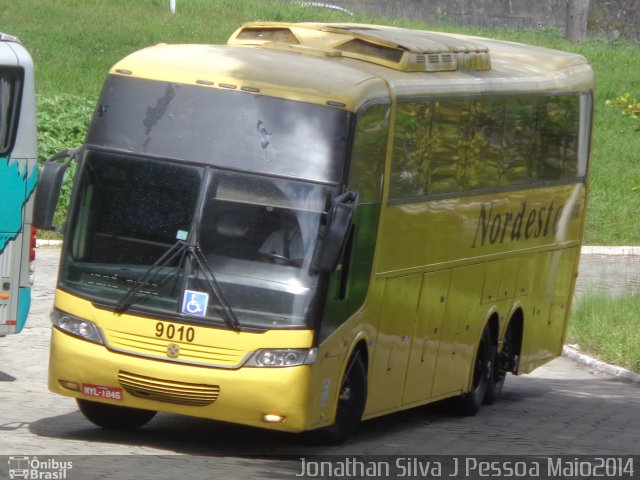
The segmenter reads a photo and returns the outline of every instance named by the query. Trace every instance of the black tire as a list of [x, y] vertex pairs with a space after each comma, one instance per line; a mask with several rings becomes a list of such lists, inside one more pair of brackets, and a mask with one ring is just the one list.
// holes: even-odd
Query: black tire
[[501, 356], [497, 351], [497, 347], [494, 345], [492, 349], [490, 371], [486, 392], [482, 403], [485, 405], [491, 405], [495, 403], [500, 396], [506, 377], [506, 372], [502, 368], [500, 360]]
[[483, 403], [486, 405], [492, 405], [499, 399], [504, 385], [509, 367], [512, 361], [513, 353], [512, 332], [511, 325], [509, 325], [505, 334], [503, 342], [503, 347], [501, 352], [497, 353], [497, 346], [494, 346], [495, 353], [491, 371], [491, 375]]
[[133, 430], [141, 427], [147, 423], [155, 416], [156, 412], [152, 411], [95, 402], [82, 399], [76, 399], [80, 410], [87, 419], [96, 425], [108, 430], [116, 430], [120, 431]]
[[484, 400], [490, 381], [492, 367], [495, 356], [495, 351], [488, 325], [483, 331], [474, 361], [473, 368], [473, 372], [472, 387], [470, 391], [460, 396], [457, 400], [457, 410], [463, 415], [468, 416], [472, 416], [476, 414], [480, 408]]
[[307, 437], [312, 443], [336, 445], [342, 443], [355, 432], [360, 424], [366, 403], [367, 391], [367, 373], [365, 364], [360, 355], [356, 354], [352, 359], [346, 371], [341, 384], [336, 410], [335, 422], [333, 425], [310, 432]]

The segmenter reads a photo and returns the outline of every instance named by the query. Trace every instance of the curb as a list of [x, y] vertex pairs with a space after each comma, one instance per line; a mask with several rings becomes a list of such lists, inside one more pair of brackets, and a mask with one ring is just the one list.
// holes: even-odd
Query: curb
[[581, 251], [581, 255], [620, 255], [635, 256], [640, 255], [640, 246], [582, 246]]
[[564, 345], [562, 356], [576, 363], [587, 366], [597, 373], [605, 373], [611, 375], [616, 379], [629, 383], [640, 385], [640, 374], [635, 373], [624, 368], [608, 364], [584, 354], [569, 346]]
[[42, 239], [37, 239], [36, 241], [36, 245], [38, 248], [43, 247], [61, 247], [62, 243], [62, 240]]

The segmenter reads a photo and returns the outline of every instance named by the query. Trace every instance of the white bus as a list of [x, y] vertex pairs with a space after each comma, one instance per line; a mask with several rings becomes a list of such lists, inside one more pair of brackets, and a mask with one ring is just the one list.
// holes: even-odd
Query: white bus
[[33, 64], [28, 52], [15, 37], [0, 32], [0, 203], [2, 210], [0, 217], [0, 336], [17, 333], [23, 329], [31, 303], [32, 263], [35, 257], [35, 230], [32, 226], [33, 194], [38, 177], [37, 160], [37, 145]]

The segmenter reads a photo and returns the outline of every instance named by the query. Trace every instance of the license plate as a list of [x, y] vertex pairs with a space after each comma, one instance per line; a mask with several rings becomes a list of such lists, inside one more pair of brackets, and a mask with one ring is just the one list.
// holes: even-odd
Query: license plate
[[109, 400], [114, 400], [119, 401], [123, 400], [123, 392], [121, 388], [115, 387], [104, 386], [91, 384], [82, 384], [82, 393], [86, 396], [94, 397]]

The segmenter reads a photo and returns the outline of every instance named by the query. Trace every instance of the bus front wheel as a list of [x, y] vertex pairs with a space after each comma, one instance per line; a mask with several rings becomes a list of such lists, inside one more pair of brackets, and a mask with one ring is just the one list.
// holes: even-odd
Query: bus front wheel
[[492, 341], [488, 325], [484, 330], [480, 340], [473, 366], [472, 389], [457, 399], [460, 413], [467, 416], [471, 416], [477, 413], [484, 401], [487, 390], [492, 379], [493, 366], [496, 356], [496, 348]]
[[155, 416], [156, 412], [152, 411], [95, 402], [82, 399], [76, 399], [80, 410], [87, 419], [96, 425], [108, 430], [134, 430], [146, 424]]
[[335, 417], [335, 424], [310, 432], [308, 437], [313, 443], [328, 444], [339, 444], [345, 441], [359, 426], [365, 408], [367, 392], [367, 375], [366, 366], [360, 354], [356, 354], [351, 360], [344, 375], [340, 388]]

